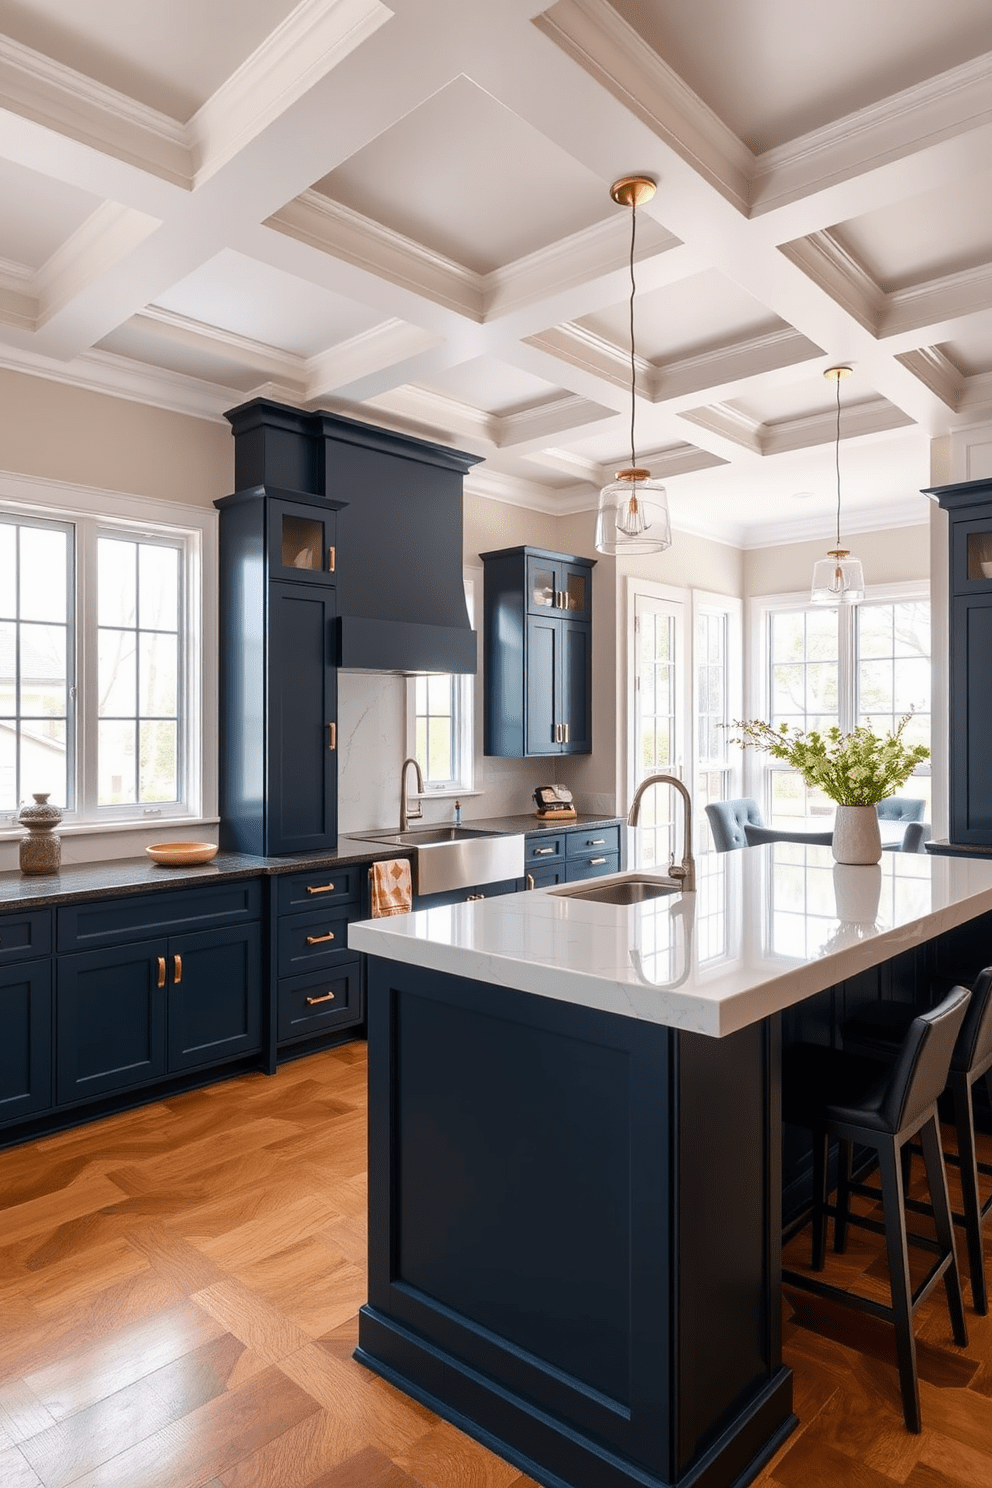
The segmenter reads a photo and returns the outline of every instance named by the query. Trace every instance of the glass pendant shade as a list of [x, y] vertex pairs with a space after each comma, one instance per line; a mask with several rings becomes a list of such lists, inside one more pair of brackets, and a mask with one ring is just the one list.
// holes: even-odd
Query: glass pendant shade
[[619, 471], [615, 480], [600, 490], [596, 527], [595, 546], [597, 551], [608, 554], [644, 554], [661, 551], [671, 546], [671, 529], [665, 486], [652, 479], [646, 470]]
[[861, 562], [846, 550], [836, 549], [815, 564], [812, 583], [811, 603], [829, 606], [856, 603], [864, 598], [865, 592], [864, 576]]

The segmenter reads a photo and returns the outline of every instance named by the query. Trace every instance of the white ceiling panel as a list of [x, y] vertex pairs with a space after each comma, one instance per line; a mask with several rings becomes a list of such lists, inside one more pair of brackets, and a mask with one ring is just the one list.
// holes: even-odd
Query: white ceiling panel
[[57, 248], [81, 225], [100, 204], [100, 199], [87, 192], [0, 158], [0, 258], [35, 269], [40, 268]]
[[166, 4], [147, 0], [0, 0], [0, 33], [180, 121], [185, 121], [294, 8], [295, 0], [170, 0]]
[[[834, 237], [856, 258], [885, 292], [892, 292], [932, 278], [992, 262], [992, 170], [875, 210], [832, 229]], [[988, 88], [992, 99], [992, 79]]]
[[[783, 328], [784, 322], [769, 312], [766, 306], [714, 269], [657, 290], [637, 295], [635, 306], [635, 338], [638, 353], [653, 362], [663, 364], [691, 354], [731, 344], [758, 334]], [[629, 302], [625, 301], [581, 319], [581, 325], [625, 350], [629, 349]]]
[[478, 273], [486, 273], [602, 220], [616, 210], [601, 180], [496, 99], [461, 76], [318, 183], [316, 188], [347, 206]]
[[972, 376], [992, 372], [992, 339], [985, 330], [977, 330], [972, 333], [963, 333], [952, 340], [942, 344], [938, 348], [964, 376]]
[[989, 0], [945, 0], [937, 17], [931, 0], [833, 0], [832, 4], [799, 3], [793, 0], [635, 0], [611, 0], [614, 8], [752, 150], [758, 154], [955, 66], [992, 47]]
[[188, 377], [246, 392], [264, 380], [258, 370], [229, 357], [196, 346], [183, 344], [126, 324], [98, 343], [98, 349], [155, 367], [159, 367]]
[[465, 403], [476, 409], [492, 415], [504, 416], [527, 407], [533, 407], [561, 396], [561, 390], [528, 373], [489, 358], [478, 358], [441, 373], [422, 385], [428, 390]]
[[310, 356], [372, 327], [381, 318], [366, 306], [227, 249], [157, 299], [156, 305], [195, 320], [301, 356]]

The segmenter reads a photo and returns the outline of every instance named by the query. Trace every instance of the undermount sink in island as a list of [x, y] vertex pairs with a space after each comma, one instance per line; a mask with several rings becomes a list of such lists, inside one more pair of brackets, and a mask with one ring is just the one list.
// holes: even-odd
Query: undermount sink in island
[[796, 1424], [780, 1343], [780, 1241], [784, 1184], [778, 1078], [792, 1019], [889, 986], [889, 964], [931, 975], [962, 950], [959, 938], [992, 923], [992, 863], [891, 853], [873, 869], [839, 867], [825, 848], [780, 843], [699, 860], [696, 890], [612, 903], [602, 892], [666, 879], [648, 872], [602, 878], [595, 897], [544, 890], [351, 926], [350, 944], [369, 955], [370, 1256], [368, 1301], [360, 1316], [358, 1358], [542, 1482], [579, 1488], [726, 1488], [748, 1482]]

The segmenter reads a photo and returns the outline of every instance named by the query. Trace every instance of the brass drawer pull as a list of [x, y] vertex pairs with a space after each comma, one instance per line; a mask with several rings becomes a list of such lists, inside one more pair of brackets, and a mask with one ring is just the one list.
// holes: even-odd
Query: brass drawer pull
[[569, 741], [569, 726], [566, 722], [563, 726], [563, 742], [568, 745]]
[[310, 895], [321, 894], [334, 891], [335, 885], [332, 881], [323, 885], [311, 886], [307, 886], [307, 893]]
[[328, 571], [333, 574], [336, 570], [336, 546], [329, 546], [328, 551]]
[[335, 940], [334, 932], [327, 932], [325, 935], [315, 936], [308, 935], [306, 938], [307, 945], [315, 945]]
[[600, 846], [605, 845], [605, 839], [588, 839], [586, 845], [589, 846]]
[[166, 958], [160, 955], [157, 959], [157, 987], [161, 989], [166, 985]]
[[590, 859], [590, 866], [598, 866], [606, 863], [606, 857], [598, 857]]
[[175, 986], [181, 984], [183, 971], [182, 958], [180, 954], [175, 954], [173, 958], [174, 964], [174, 974], [173, 978]]
[[526, 881], [528, 890], [534, 890], [536, 886], [534, 876], [529, 873], [526, 876]]
[[329, 751], [336, 751], [336, 722], [329, 722], [327, 726], [328, 730], [328, 747]]
[[328, 992], [320, 997], [313, 997], [307, 996], [306, 1001], [307, 1005], [313, 1006], [333, 1000], [336, 995], [332, 992]]
[[466, 896], [466, 902], [471, 902], [484, 900], [486, 896], [484, 893], [479, 893], [475, 894], [470, 894]]
[[542, 847], [533, 849], [533, 855], [535, 856], [554, 855], [555, 848], [551, 847]]

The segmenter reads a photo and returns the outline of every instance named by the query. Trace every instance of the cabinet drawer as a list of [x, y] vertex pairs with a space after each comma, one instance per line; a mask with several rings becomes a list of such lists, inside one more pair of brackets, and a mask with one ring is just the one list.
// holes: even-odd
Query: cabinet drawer
[[560, 860], [565, 852], [566, 833], [557, 833], [545, 832], [538, 835], [525, 837], [525, 845], [524, 854], [527, 867], [547, 865]]
[[47, 956], [51, 951], [52, 930], [51, 923], [51, 910], [15, 913], [0, 917], [0, 966], [19, 961]]
[[314, 911], [327, 905], [360, 901], [363, 874], [367, 871], [366, 865], [353, 865], [345, 868], [328, 867], [301, 874], [294, 874], [279, 877], [277, 883], [277, 904], [279, 915], [297, 912]]
[[255, 920], [260, 917], [261, 889], [259, 880], [250, 879], [126, 897], [63, 906], [58, 909], [57, 931], [58, 949], [62, 952], [125, 943], [146, 935], [185, 930], [203, 929]]
[[278, 924], [278, 975], [282, 977], [333, 964], [347, 957], [347, 928], [350, 919], [357, 918], [357, 913], [347, 907], [332, 907], [327, 910], [283, 917]]
[[360, 1021], [362, 1016], [361, 981], [361, 963], [352, 959], [322, 975], [312, 973], [279, 980], [277, 992], [278, 1009], [277, 1022], [277, 1037], [280, 1042], [333, 1030], [337, 1026], [347, 1026]]
[[620, 850], [620, 829], [618, 825], [601, 828], [580, 829], [567, 834], [566, 855], [569, 859], [594, 857], [606, 854], [618, 854]]
[[525, 883], [525, 888], [539, 889], [557, 885], [565, 881], [565, 866], [562, 862], [558, 864], [545, 867], [539, 867], [535, 866], [529, 870]]
[[571, 882], [583, 879], [619, 872], [619, 857], [618, 853], [606, 854], [594, 849], [594, 853], [568, 858], [566, 866], [566, 881]]

